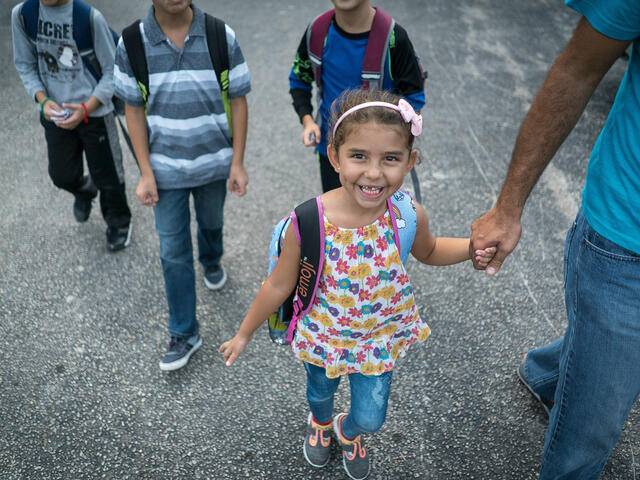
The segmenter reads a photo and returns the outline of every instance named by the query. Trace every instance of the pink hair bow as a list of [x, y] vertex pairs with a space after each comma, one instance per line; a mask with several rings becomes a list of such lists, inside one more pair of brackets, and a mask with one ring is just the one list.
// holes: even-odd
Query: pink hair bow
[[398, 110], [402, 117], [404, 121], [411, 124], [411, 134], [415, 137], [419, 136], [422, 131], [422, 117], [420, 114], [416, 113], [412, 106], [404, 99], [400, 99], [398, 105]]

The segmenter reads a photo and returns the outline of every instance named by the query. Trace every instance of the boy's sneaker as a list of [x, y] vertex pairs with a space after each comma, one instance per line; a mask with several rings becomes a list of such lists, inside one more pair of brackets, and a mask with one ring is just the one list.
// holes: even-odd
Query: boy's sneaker
[[80, 223], [86, 222], [90, 216], [92, 205], [92, 201], [97, 195], [97, 189], [89, 176], [85, 176], [83, 185], [80, 189], [80, 191], [90, 194], [90, 198], [82, 198], [76, 197], [73, 206], [73, 213], [76, 220]]
[[218, 265], [206, 267], [204, 275], [204, 282], [207, 288], [213, 290], [217, 290], [222, 288], [225, 284], [227, 280], [226, 272], [224, 268], [220, 262]]
[[159, 365], [161, 370], [166, 371], [178, 370], [187, 364], [192, 354], [199, 349], [202, 344], [202, 339], [197, 333], [189, 338], [170, 337], [171, 339], [167, 350]]
[[130, 243], [132, 230], [131, 223], [127, 227], [108, 227], [106, 232], [107, 246], [108, 250], [112, 252], [118, 251], [123, 249], [127, 247]]
[[311, 466], [319, 468], [323, 467], [329, 462], [330, 448], [330, 442], [331, 440], [330, 433], [332, 426], [330, 421], [327, 425], [321, 425], [315, 422], [310, 412], [308, 419], [305, 440], [303, 448], [304, 457]]
[[342, 421], [348, 415], [345, 413], [339, 413], [333, 420], [333, 429], [336, 436], [341, 447], [342, 453], [343, 466], [348, 476], [354, 480], [363, 480], [369, 475], [370, 469], [370, 460], [365, 448], [361, 435], [357, 436], [354, 440], [348, 440], [342, 435], [341, 426]]

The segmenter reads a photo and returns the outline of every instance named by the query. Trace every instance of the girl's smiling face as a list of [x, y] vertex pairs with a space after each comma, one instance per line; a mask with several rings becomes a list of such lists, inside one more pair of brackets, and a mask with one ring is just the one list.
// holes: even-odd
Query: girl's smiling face
[[380, 124], [376, 122], [369, 122], [362, 124], [351, 124], [344, 140], [337, 151], [332, 145], [328, 145], [328, 157], [333, 167], [339, 175], [341, 183], [347, 195], [353, 199], [356, 205], [365, 210], [380, 210], [380, 215], [386, 207], [386, 200], [401, 187], [405, 176], [415, 164], [417, 152], [407, 147], [407, 133], [397, 126]]

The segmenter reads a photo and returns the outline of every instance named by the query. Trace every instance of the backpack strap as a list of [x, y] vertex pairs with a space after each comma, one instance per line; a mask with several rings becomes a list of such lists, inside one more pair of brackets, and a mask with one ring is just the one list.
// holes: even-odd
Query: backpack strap
[[89, 50], [93, 50], [93, 43], [91, 19], [91, 7], [81, 0], [73, 0], [72, 17], [73, 24], [72, 25], [73, 37], [80, 54], [82, 56], [86, 55]]
[[322, 204], [319, 196], [303, 203], [296, 207], [291, 217], [297, 237], [300, 243], [300, 262], [298, 280], [292, 318], [288, 328], [287, 337], [287, 343], [291, 343], [297, 322], [301, 317], [309, 312], [313, 304], [324, 262], [324, 221]]
[[99, 82], [102, 73], [100, 65], [94, 51], [93, 32], [93, 18], [91, 14], [92, 7], [81, 0], [73, 0], [72, 15], [72, 27], [73, 37], [84, 65], [88, 72]]
[[140, 29], [140, 20], [137, 20], [123, 30], [122, 35], [123, 42], [129, 61], [130, 66], [140, 89], [142, 98], [145, 105], [145, 110], [148, 103], [149, 87], [149, 76], [145, 51], [142, 37]]
[[221, 91], [224, 106], [228, 122], [229, 129], [231, 137], [233, 134], [232, 129], [230, 103], [229, 98], [229, 70], [230, 66], [225, 22], [218, 18], [205, 13], [205, 25], [207, 41], [211, 60]]
[[37, 29], [39, 14], [39, 7], [40, 3], [39, 0], [25, 0], [20, 11], [25, 31], [34, 44], [37, 37]]
[[394, 234], [394, 238], [399, 251], [402, 263], [406, 264], [414, 241], [417, 225], [417, 216], [413, 200], [409, 193], [398, 189], [387, 201], [393, 226]]
[[[387, 13], [378, 7], [374, 7], [376, 11], [369, 35], [362, 66], [361, 76], [363, 89], [382, 89], [384, 77], [384, 67], [389, 43], [395, 24], [393, 18]], [[316, 17], [307, 29], [307, 48], [315, 79], [319, 92], [322, 90], [322, 52], [330, 25], [336, 12], [332, 9]]]
[[322, 87], [322, 55], [325, 42], [330, 26], [335, 14], [334, 8], [316, 17], [311, 23], [308, 28], [306, 37], [308, 54], [310, 59], [316, 84], [320, 93]]
[[362, 87], [364, 90], [373, 89], [382, 89], [384, 77], [384, 66], [390, 38], [396, 23], [390, 15], [378, 7], [374, 7], [376, 11], [369, 35], [364, 57], [361, 76], [362, 80]]

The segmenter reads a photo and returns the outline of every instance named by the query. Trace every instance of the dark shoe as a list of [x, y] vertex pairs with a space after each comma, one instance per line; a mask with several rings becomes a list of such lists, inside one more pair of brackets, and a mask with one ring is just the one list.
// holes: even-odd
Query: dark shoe
[[73, 207], [73, 213], [76, 220], [81, 223], [86, 222], [90, 216], [92, 205], [92, 201], [97, 195], [97, 189], [89, 177], [85, 175], [84, 179], [84, 183], [80, 190], [83, 194], [89, 194], [81, 198], [76, 196]]
[[548, 417], [555, 402], [547, 398], [539, 396], [528, 383], [525, 376], [524, 363], [521, 363], [517, 369], [516, 373], [518, 377], [521, 382], [528, 390], [532, 395], [541, 405], [547, 414]]
[[370, 459], [364, 446], [364, 443], [360, 435], [353, 440], [349, 441], [342, 435], [341, 426], [342, 421], [348, 414], [342, 413], [333, 418], [333, 430], [336, 435], [342, 451], [343, 466], [348, 476], [354, 480], [363, 480], [369, 475], [370, 469]]
[[304, 456], [308, 463], [314, 467], [320, 468], [325, 466], [329, 462], [331, 436], [330, 438], [331, 423], [325, 426], [320, 425], [315, 422], [310, 412], [306, 430], [306, 434], [303, 449]]
[[222, 288], [227, 281], [227, 277], [226, 272], [222, 264], [219, 264], [215, 266], [206, 267], [204, 275], [204, 282], [207, 288], [213, 290], [217, 290]]
[[173, 371], [181, 368], [187, 364], [191, 355], [199, 349], [202, 344], [202, 339], [197, 333], [189, 338], [185, 338], [171, 337], [171, 339], [167, 350], [159, 365], [161, 370], [166, 371]]
[[130, 244], [132, 228], [130, 223], [127, 227], [108, 227], [106, 233], [107, 242], [107, 246], [108, 250], [113, 252], [121, 250], [128, 246]]

